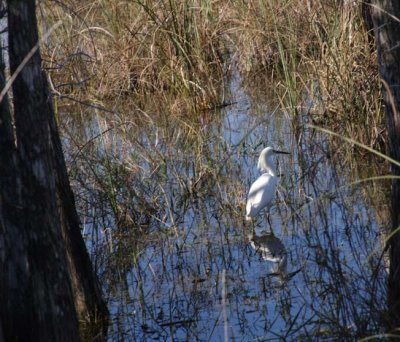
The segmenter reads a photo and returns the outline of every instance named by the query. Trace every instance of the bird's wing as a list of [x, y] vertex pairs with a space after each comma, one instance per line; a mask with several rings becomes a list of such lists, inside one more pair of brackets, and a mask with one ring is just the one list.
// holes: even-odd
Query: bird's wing
[[[252, 184], [249, 191], [246, 210], [247, 210], [247, 215], [254, 216], [264, 207], [268, 205], [273, 198], [275, 194], [277, 182], [277, 178], [269, 174], [263, 174]], [[253, 211], [253, 215], [251, 215]]]

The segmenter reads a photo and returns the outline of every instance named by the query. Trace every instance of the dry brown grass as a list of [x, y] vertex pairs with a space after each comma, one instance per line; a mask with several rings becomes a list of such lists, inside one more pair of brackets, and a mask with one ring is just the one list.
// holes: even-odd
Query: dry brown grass
[[242, 74], [251, 79], [257, 78], [259, 87], [262, 81], [274, 89], [277, 97], [281, 103], [281, 107], [294, 115], [298, 113], [308, 113], [311, 121], [324, 127], [329, 127], [371, 146], [382, 149], [385, 138], [384, 123], [376, 56], [361, 16], [361, 2], [344, 5], [342, 1], [326, 1], [320, 2], [292, 0], [284, 1], [254, 1], [245, 6], [232, 8], [231, 21], [236, 25], [232, 33], [235, 48], [233, 56]]
[[[271, 0], [238, 1], [222, 0], [205, 0], [68, 1], [59, 2], [47, 0], [40, 3], [43, 32], [60, 18], [63, 23], [42, 47], [52, 86], [67, 153], [67, 161], [84, 229], [89, 242], [95, 241], [93, 259], [109, 290], [123, 282], [132, 265], [136, 265], [147, 245], [169, 236], [182, 237], [189, 230], [209, 232], [211, 237], [224, 226], [226, 239], [246, 231], [242, 224], [248, 177], [256, 151], [268, 136], [269, 129], [262, 130], [255, 139], [247, 139], [249, 127], [234, 127], [243, 138], [239, 144], [226, 138], [225, 118], [219, 110], [209, 110], [230, 101], [237, 94], [228, 94], [232, 69], [243, 84], [238, 87], [254, 105], [246, 114], [268, 120], [281, 110], [287, 112], [293, 126], [288, 135], [283, 135], [277, 128], [274, 140], [280, 143], [289, 136], [303, 148], [298, 148], [298, 165], [285, 161], [284, 168], [297, 173], [295, 177], [282, 177], [282, 189], [287, 189], [288, 199], [281, 210], [297, 214], [297, 204], [310, 203], [305, 178], [324, 177], [321, 167], [340, 173], [342, 166], [351, 169], [350, 182], [380, 174], [366, 158], [355, 160], [353, 146], [325, 139], [332, 148], [322, 154], [324, 163], [320, 163], [319, 154], [325, 147], [325, 142], [304, 126], [310, 122], [375, 147], [381, 144], [383, 119], [375, 57], [362, 24], [357, 6], [343, 7], [341, 1]], [[293, 219], [306, 231], [311, 228], [317, 238], [321, 227], [316, 216], [316, 222], [293, 215]], [[315, 207], [328, 219], [329, 215], [325, 207], [338, 191], [335, 186]], [[385, 203], [374, 182], [365, 192], [364, 197]], [[169, 249], [174, 250], [175, 240], [171, 238]], [[267, 120], [259, 120], [256, 125], [267, 125]], [[349, 198], [346, 211], [351, 211], [352, 203]], [[230, 245], [221, 239], [223, 249]], [[269, 109], [279, 106], [271, 115]]]
[[159, 102], [167, 102], [172, 109], [179, 107], [177, 112], [190, 111], [209, 107], [223, 103], [222, 89], [224, 76], [222, 51], [218, 45], [222, 28], [218, 18], [213, 18], [209, 12], [213, 10], [200, 1], [181, 2], [177, 1], [147, 3], [139, 1], [132, 2], [112, 1], [85, 1], [79, 2], [64, 2], [62, 6], [50, 2], [42, 7], [47, 17], [42, 21], [48, 25], [61, 18], [64, 23], [46, 47], [46, 66], [52, 69], [50, 75], [56, 92], [83, 101], [97, 102], [118, 107], [117, 103], [134, 97], [136, 103], [140, 106], [154, 98]]
[[[77, 161], [75, 168], [91, 186], [84, 190], [85, 183], [76, 185], [85, 191], [106, 197], [117, 225], [146, 224], [158, 209], [163, 207], [164, 195], [148, 183], [148, 174], [162, 184], [168, 158], [158, 151], [160, 141], [173, 151], [175, 146], [181, 146], [175, 157], [185, 165], [185, 153], [194, 157], [192, 185], [187, 185], [178, 172], [173, 176], [186, 192], [194, 184], [201, 184], [205, 180], [213, 182], [217, 177], [214, 166], [218, 161], [210, 160], [206, 148], [210, 123], [220, 118], [218, 110], [208, 110], [230, 101], [226, 89], [232, 67], [237, 68], [251, 95], [254, 88], [267, 88], [264, 94], [272, 94], [282, 110], [293, 118], [293, 131], [301, 137], [302, 124], [311, 122], [374, 147], [380, 147], [383, 140], [383, 120], [375, 56], [362, 23], [358, 5], [344, 6], [339, 1], [329, 0], [324, 1], [282, 0], [240, 2], [191, 0], [129, 1], [83, 1], [41, 2], [41, 20], [43, 31], [61, 18], [63, 23], [42, 48], [52, 85], [63, 128], [71, 130], [71, 124], [80, 120], [85, 124], [68, 134], [77, 150], [74, 157]], [[231, 200], [237, 204], [242, 200], [239, 195]], [[137, 140], [139, 136], [145, 137], [146, 141]], [[157, 194], [146, 197], [146, 192]]]
[[246, 3], [236, 3], [228, 1], [140, 1], [125, 2], [117, 0], [108, 2], [92, 1], [45, 2], [42, 6], [44, 28], [61, 18], [64, 23], [45, 45], [46, 66], [51, 69], [50, 76], [56, 93], [81, 101], [108, 107], [119, 112], [121, 103], [145, 110], [149, 107], [156, 113], [168, 107], [168, 116], [189, 117], [188, 123], [200, 111], [223, 104], [226, 100], [225, 85], [232, 63], [236, 65], [246, 81], [250, 83], [255, 77], [274, 89], [282, 107], [291, 113], [309, 112], [312, 121], [322, 126], [334, 128], [371, 146], [379, 147], [383, 140], [383, 120], [376, 58], [363, 25], [359, 4], [344, 5], [341, 1], [332, 0], [320, 2], [297, 0], [254, 1]]

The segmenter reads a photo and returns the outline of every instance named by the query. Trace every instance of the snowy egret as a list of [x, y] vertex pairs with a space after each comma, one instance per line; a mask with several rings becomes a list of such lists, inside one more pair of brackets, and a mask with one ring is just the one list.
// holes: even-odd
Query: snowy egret
[[287, 152], [279, 151], [275, 150], [271, 147], [266, 147], [261, 153], [259, 158], [257, 167], [263, 174], [251, 185], [247, 199], [246, 212], [246, 220], [250, 220], [258, 215], [257, 214], [271, 202], [275, 195], [278, 179], [274, 164], [273, 157], [276, 154], [290, 154]]

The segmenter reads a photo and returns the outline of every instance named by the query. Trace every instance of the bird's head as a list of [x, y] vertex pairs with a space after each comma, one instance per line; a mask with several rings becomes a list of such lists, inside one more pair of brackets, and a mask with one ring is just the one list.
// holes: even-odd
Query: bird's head
[[275, 168], [274, 166], [272, 157], [276, 154], [289, 154], [288, 152], [276, 150], [274, 148], [270, 147], [265, 147], [262, 151], [259, 158], [257, 166], [260, 172], [268, 172], [273, 171], [271, 172], [275, 173]]

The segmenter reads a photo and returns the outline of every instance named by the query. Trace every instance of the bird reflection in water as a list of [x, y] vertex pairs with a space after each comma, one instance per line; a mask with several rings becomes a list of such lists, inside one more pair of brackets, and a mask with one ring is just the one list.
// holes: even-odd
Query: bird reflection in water
[[285, 277], [287, 270], [287, 252], [285, 247], [281, 240], [274, 235], [270, 232], [263, 231], [257, 234], [253, 230], [253, 234], [249, 236], [250, 244], [253, 249], [261, 256], [263, 260], [270, 262], [272, 266], [270, 275], [274, 276]]

